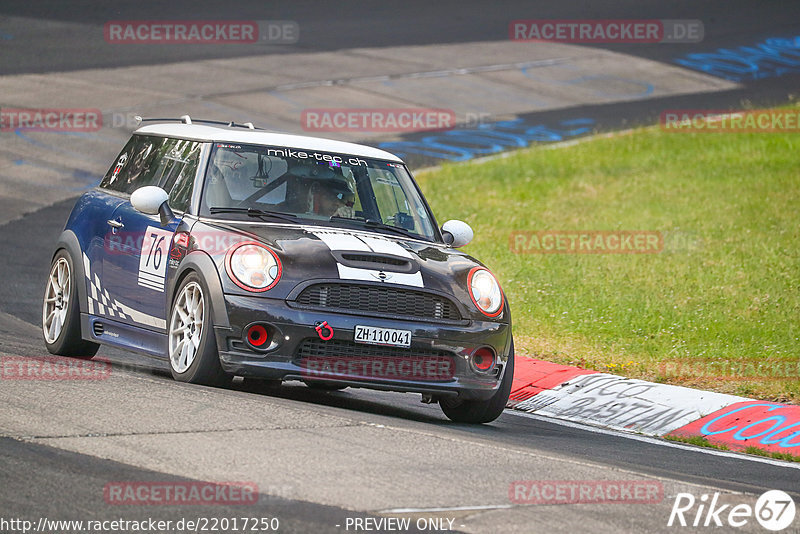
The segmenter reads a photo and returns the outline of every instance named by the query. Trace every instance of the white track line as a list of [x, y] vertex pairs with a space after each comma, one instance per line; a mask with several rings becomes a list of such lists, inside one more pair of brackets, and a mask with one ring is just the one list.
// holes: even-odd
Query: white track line
[[485, 505], [469, 506], [449, 507], [427, 508], [401, 508], [384, 510], [376, 512], [378, 514], [396, 514], [419, 513], [431, 513], [457, 511], [476, 511], [502, 509], [506, 509], [516, 507], [510, 504], [506, 505], [501, 504], [499, 505]]
[[671, 441], [665, 439], [600, 428], [543, 416], [511, 409], [506, 409], [504, 413], [517, 416], [529, 418], [540, 421], [600, 434], [611, 435], [657, 445], [701, 453], [705, 454], [761, 463], [792, 469], [800, 469], [800, 463], [784, 461], [753, 455], [744, 454], [697, 446], [693, 446]]

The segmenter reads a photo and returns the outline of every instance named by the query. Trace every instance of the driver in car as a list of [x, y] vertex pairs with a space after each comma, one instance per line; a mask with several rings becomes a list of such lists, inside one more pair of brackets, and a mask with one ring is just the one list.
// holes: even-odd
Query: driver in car
[[311, 204], [313, 213], [325, 216], [335, 216], [353, 218], [355, 215], [353, 207], [355, 202], [355, 194], [350, 188], [349, 184], [343, 179], [332, 179], [315, 181], [311, 187]]

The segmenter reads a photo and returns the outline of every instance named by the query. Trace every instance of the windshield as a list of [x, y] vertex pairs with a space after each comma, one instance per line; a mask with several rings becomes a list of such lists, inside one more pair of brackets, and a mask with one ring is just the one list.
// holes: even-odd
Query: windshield
[[202, 215], [227, 214], [239, 212], [245, 215], [258, 215], [267, 212], [293, 215], [298, 222], [364, 226], [380, 230], [390, 230], [429, 240], [435, 239], [434, 224], [428, 209], [404, 165], [349, 155], [280, 147], [215, 143], [206, 178], [201, 211]]

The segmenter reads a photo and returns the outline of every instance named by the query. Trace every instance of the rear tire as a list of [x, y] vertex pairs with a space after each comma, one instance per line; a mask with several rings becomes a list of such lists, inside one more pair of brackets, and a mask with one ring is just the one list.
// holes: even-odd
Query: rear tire
[[190, 273], [182, 281], [177, 291], [171, 308], [168, 335], [168, 353], [170, 366], [173, 378], [177, 381], [205, 385], [224, 385], [232, 379], [221, 367], [213, 330], [210, 298], [210, 294], [204, 281], [195, 273]]
[[514, 344], [512, 338], [503, 378], [500, 386], [496, 393], [488, 400], [458, 400], [444, 399], [440, 400], [440, 406], [445, 415], [454, 422], [477, 424], [487, 423], [495, 420], [501, 415], [507, 404], [512, 386], [514, 367]]
[[81, 335], [79, 296], [78, 288], [71, 256], [66, 250], [60, 249], [54, 257], [45, 290], [42, 307], [42, 327], [43, 337], [48, 351], [53, 354], [84, 359], [91, 359], [98, 352], [99, 344], [84, 340]]

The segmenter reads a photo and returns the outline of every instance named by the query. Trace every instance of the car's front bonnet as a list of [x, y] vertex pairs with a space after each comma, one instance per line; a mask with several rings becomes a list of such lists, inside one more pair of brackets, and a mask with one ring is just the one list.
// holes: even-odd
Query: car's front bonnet
[[[467, 286], [467, 276], [471, 268], [481, 265], [476, 260], [460, 251], [436, 244], [378, 233], [330, 227], [246, 223], [236, 224], [225, 224], [198, 222], [192, 230], [194, 246], [211, 254], [221, 268], [227, 251], [234, 243], [249, 240], [260, 242], [272, 248], [277, 254], [282, 264], [282, 272], [280, 282], [268, 292], [270, 298], [287, 299], [298, 284], [315, 279], [336, 279], [386, 284], [387, 287], [426, 290], [452, 296], [463, 305], [470, 302]], [[223, 277], [225, 293], [248, 294]], [[505, 322], [508, 318], [500, 316], [498, 320]]]

